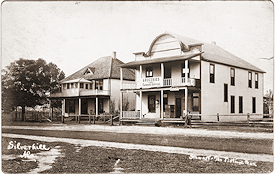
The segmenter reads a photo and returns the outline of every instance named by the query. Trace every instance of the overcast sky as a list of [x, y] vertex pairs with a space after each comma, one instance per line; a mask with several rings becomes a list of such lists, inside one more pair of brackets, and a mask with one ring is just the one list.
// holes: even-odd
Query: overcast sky
[[111, 55], [112, 51], [116, 51], [119, 59], [125, 62], [133, 61], [135, 56], [131, 53], [142, 51], [147, 52], [151, 43], [155, 37], [167, 31], [196, 39], [205, 42], [215, 41], [217, 45], [266, 71], [265, 78], [265, 90], [273, 88], [273, 60], [259, 59], [273, 57], [273, 20], [273, 4], [269, 1], [207, 1], [155, 2], [97, 2], [67, 1], [14, 2], [11, 1], [2, 3], [2, 68], [10, 64], [11, 62], [20, 58], [33, 59], [43, 58], [48, 62], [52, 62], [65, 72], [66, 76], [71, 74], [97, 59], [101, 57]]

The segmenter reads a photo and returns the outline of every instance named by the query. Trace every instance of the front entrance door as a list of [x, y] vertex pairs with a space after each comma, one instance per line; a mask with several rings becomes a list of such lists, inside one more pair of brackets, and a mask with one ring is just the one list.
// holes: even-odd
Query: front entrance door
[[88, 114], [88, 99], [81, 99], [81, 114]]
[[181, 98], [176, 98], [176, 113], [175, 118], [180, 118], [181, 114]]

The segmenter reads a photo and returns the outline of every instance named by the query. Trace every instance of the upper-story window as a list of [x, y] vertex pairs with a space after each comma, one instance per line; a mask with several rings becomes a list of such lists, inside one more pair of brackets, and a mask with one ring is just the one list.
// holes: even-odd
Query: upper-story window
[[80, 83], [80, 88], [84, 88], [84, 83]]
[[71, 83], [71, 88], [74, 88], [74, 83]]
[[210, 83], [215, 83], [215, 65], [214, 64], [210, 64]]
[[233, 68], [232, 67], [230, 72], [231, 76], [231, 86], [235, 86], [235, 69]]
[[252, 72], [249, 72], [248, 75], [248, 87], [251, 88], [252, 88]]
[[90, 89], [93, 89], [93, 83], [90, 83]]
[[75, 83], [75, 88], [78, 88], [78, 83]]
[[255, 73], [255, 88], [258, 89], [258, 73]]
[[96, 80], [95, 83], [95, 89], [103, 90], [103, 80], [102, 79], [100, 80]]
[[[181, 70], [182, 68], [182, 77], [185, 77], [185, 63], [183, 63], [182, 66]], [[190, 73], [188, 71], [187, 75], [189, 79], [190, 77]], [[188, 63], [188, 67], [189, 69], [189, 65]]]
[[67, 89], [70, 89], [70, 85], [71, 84], [67, 83]]
[[86, 89], [88, 89], [88, 84], [85, 84]]
[[66, 87], [66, 84], [63, 84], [63, 88], [65, 91]]
[[153, 67], [147, 67], [146, 70], [146, 77], [153, 77]]

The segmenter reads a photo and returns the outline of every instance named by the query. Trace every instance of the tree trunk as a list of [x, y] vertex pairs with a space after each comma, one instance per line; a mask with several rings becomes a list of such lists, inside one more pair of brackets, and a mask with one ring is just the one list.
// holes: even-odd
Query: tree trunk
[[25, 121], [25, 106], [22, 106], [22, 121]]

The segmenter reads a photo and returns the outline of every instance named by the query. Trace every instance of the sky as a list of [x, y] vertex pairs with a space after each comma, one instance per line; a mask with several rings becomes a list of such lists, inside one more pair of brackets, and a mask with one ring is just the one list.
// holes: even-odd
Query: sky
[[264, 82], [265, 90], [273, 89], [274, 81], [274, 59], [269, 60], [260, 58], [271, 58], [274, 54], [274, 10], [272, 2], [268, 1], [177, 1], [155, 2], [137, 1], [129, 2], [106, 1], [102, 2], [94, 1], [32, 1], [25, 2], [7, 1], [2, 3], [2, 30], [2, 56], [2, 68], [4, 68], [12, 62], [20, 58], [31, 59], [35, 59], [42, 58], [48, 62], [53, 62], [68, 76], [101, 57], [107, 56], [111, 56], [113, 51], [116, 51], [117, 58], [126, 63], [135, 59], [133, 53], [136, 52], [147, 52], [152, 41], [159, 35], [167, 31], [209, 43], [215, 41], [217, 45], [237, 56], [257, 66], [266, 72]]

